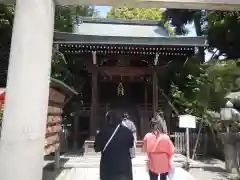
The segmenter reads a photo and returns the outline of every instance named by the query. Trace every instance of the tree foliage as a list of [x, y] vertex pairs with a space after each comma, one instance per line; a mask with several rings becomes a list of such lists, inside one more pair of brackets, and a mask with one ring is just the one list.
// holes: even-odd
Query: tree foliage
[[3, 88], [5, 85], [7, 74], [7, 69], [8, 65], [9, 53], [11, 41], [12, 28], [13, 24], [14, 10], [14, 6], [10, 5], [8, 5], [0, 4], [0, 64], [1, 62], [0, 69], [0, 84]]
[[[1, 61], [0, 72], [0, 82], [1, 86], [5, 86], [7, 73], [8, 63], [9, 57], [12, 31], [14, 16], [15, 5], [8, 5], [0, 4], [0, 57]], [[96, 16], [97, 12], [93, 6], [56, 6], [55, 13], [55, 31], [71, 32], [73, 24], [76, 23], [77, 17], [82, 16]], [[66, 61], [65, 57], [59, 52], [58, 52], [56, 48], [53, 48], [52, 72], [52, 76], [66, 82], [68, 84], [69, 77], [73, 77], [74, 76], [69, 69], [69, 66], [71, 66], [71, 63]]]
[[[2, 87], [6, 86], [6, 81], [8, 65], [10, 50], [11, 38], [13, 25], [14, 15], [15, 6], [9, 5], [0, 4], [0, 62], [1, 66], [0, 67], [0, 83]], [[80, 64], [77, 64], [74, 60], [70, 59], [67, 61], [62, 53], [58, 51], [56, 47], [53, 48], [52, 67], [52, 71], [51, 76], [60, 80], [71, 86], [78, 91], [81, 87], [83, 82], [83, 78], [81, 72], [76, 70], [76, 63], [78, 68]], [[72, 26], [76, 21], [78, 16], [96, 16], [97, 12], [93, 6], [56, 6], [55, 13], [55, 31], [59, 31], [70, 32], [72, 31]]]
[[219, 50], [220, 54], [225, 54], [227, 58], [231, 59], [235, 59], [240, 57], [240, 50], [239, 52], [240, 44], [240, 38], [239, 34], [240, 28], [240, 12], [232, 12], [214, 11], [210, 11], [208, 14], [208, 40], [211, 48], [215, 48]]
[[174, 28], [175, 26], [175, 33], [178, 35], [183, 35], [188, 33], [188, 31], [185, 27], [186, 24], [192, 23], [194, 14], [198, 12], [198, 11], [191, 10], [173, 9], [167, 9], [164, 13], [164, 19], [165, 21], [169, 21]]
[[[218, 59], [220, 55], [225, 55], [229, 59], [234, 59], [239, 58], [240, 54], [239, 50], [240, 44], [240, 38], [238, 35], [240, 28], [240, 13], [237, 11], [232, 12], [226, 11], [206, 11], [204, 10], [200, 11], [193, 10], [167, 9], [164, 13], [164, 19], [170, 22], [173, 27], [174, 25], [176, 34], [186, 34], [187, 32], [185, 25], [193, 22], [194, 23], [197, 36], [208, 35], [209, 48], [208, 48], [211, 53], [213, 53], [212, 59]], [[202, 53], [204, 52], [199, 52]]]
[[82, 16], [89, 17], [93, 17], [98, 15], [98, 13], [93, 6], [88, 6], [79, 5], [75, 6], [57, 6], [55, 12], [55, 30], [63, 32], [72, 32], [72, 27], [74, 23], [77, 23], [78, 19], [78, 17]]
[[[93, 6], [87, 6], [79, 5], [77, 6], [58, 6], [56, 7], [55, 16], [55, 29], [56, 31], [65, 32], [72, 32], [72, 28], [73, 24], [77, 23], [78, 18], [81, 16], [90, 17], [97, 16], [98, 12], [95, 10]], [[60, 80], [61, 80], [69, 85], [75, 86], [79, 86], [75, 82], [78, 76], [76, 73], [78, 71], [72, 71], [73, 68], [76, 67], [76, 63], [72, 58], [67, 61], [62, 53], [58, 51], [56, 47], [54, 47], [53, 50], [52, 71], [52, 77], [56, 78]], [[76, 82], [79, 83], [79, 81]]]
[[[107, 18], [116, 18], [138, 20], [157, 20], [161, 21], [163, 18], [163, 12], [161, 9], [157, 8], [128, 8], [124, 7], [126, 8], [111, 8], [110, 10], [107, 14]], [[165, 22], [164, 26], [166, 27], [169, 33], [172, 33], [173, 31], [168, 22]]]
[[186, 63], [182, 70], [176, 74], [175, 78], [172, 83], [171, 88], [174, 102], [179, 108], [181, 113], [187, 113], [192, 114], [204, 120], [205, 124], [211, 126], [216, 122], [213, 122], [209, 112], [220, 112], [220, 108], [224, 107], [226, 101], [225, 98], [226, 94], [239, 88], [238, 80], [240, 76], [240, 68], [235, 60], [226, 60], [214, 61], [200, 65], [198, 58], [194, 57], [189, 59]]
[[[165, 22], [170, 22], [170, 23], [174, 28], [175, 26], [175, 33], [178, 35], [184, 35], [188, 33], [187, 29], [185, 27], [186, 24], [194, 23], [196, 34], [198, 36], [202, 36], [203, 34], [203, 28], [204, 28], [206, 24], [205, 21], [206, 11], [198, 10], [194, 10], [174, 9], [167, 9], [164, 13], [164, 18]], [[198, 51], [199, 58], [203, 60], [200, 62], [204, 62], [205, 56], [204, 48], [199, 46]]]
[[107, 18], [120, 18], [127, 19], [144, 20], [161, 20], [162, 16], [162, 13], [160, 9], [158, 8], [111, 8], [107, 15]]

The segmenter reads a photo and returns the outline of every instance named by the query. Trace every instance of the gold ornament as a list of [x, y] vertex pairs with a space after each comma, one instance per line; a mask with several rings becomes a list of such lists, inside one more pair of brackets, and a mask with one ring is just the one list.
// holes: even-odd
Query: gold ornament
[[117, 91], [118, 96], [124, 96], [124, 89], [123, 84], [121, 81], [118, 86]]

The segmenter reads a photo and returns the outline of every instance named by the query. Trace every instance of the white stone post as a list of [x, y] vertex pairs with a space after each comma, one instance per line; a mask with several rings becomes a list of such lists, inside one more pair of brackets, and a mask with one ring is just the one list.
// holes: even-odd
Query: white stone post
[[17, 0], [11, 46], [11, 50], [9, 64], [8, 72], [7, 89], [4, 113], [3, 125], [0, 144], [0, 180], [42, 180], [42, 173], [44, 148], [45, 132], [48, 106], [49, 84], [52, 49], [54, 17], [54, 4], [52, 0]]

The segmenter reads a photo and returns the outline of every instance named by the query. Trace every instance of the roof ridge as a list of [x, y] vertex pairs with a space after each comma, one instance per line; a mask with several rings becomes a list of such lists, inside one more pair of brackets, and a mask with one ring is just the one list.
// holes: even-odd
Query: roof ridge
[[164, 24], [162, 20], [141, 20], [135, 19], [127, 20], [129, 19], [124, 19], [116, 18], [118, 19], [106, 18], [101, 18], [89, 17], [85, 17], [79, 16], [78, 19], [77, 24], [86, 23], [91, 23], [108, 24], [116, 24], [133, 25], [137, 25], [154, 26], [160, 26], [164, 27]]

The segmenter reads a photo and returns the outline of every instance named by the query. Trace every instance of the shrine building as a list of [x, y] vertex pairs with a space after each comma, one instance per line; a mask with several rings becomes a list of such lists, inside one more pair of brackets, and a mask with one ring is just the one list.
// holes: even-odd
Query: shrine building
[[84, 66], [78, 68], [82, 71], [86, 71], [86, 80], [82, 92], [84, 98], [82, 108], [80, 106], [73, 124], [79, 128], [74, 128], [76, 134], [86, 133], [89, 140], [94, 136], [96, 131], [104, 121], [106, 112], [116, 108], [122, 113], [127, 112], [135, 123], [138, 130], [138, 138], [141, 139], [148, 129], [148, 123], [150, 119], [156, 111], [163, 111], [166, 115], [168, 112], [167, 121], [168, 127], [171, 131], [171, 115], [172, 111], [167, 108], [167, 101], [162, 95], [160, 90], [169, 82], [165, 80], [170, 69], [169, 64], [177, 61], [181, 66], [190, 57], [194, 55], [197, 47], [207, 46], [205, 37], [197, 37], [175, 36], [170, 35], [162, 22], [158, 21], [140, 20], [107, 19], [97, 18], [84, 18], [80, 17], [73, 29], [73, 33], [55, 32], [54, 44], [58, 47], [59, 51], [63, 53], [66, 58], [76, 58], [84, 62]]

